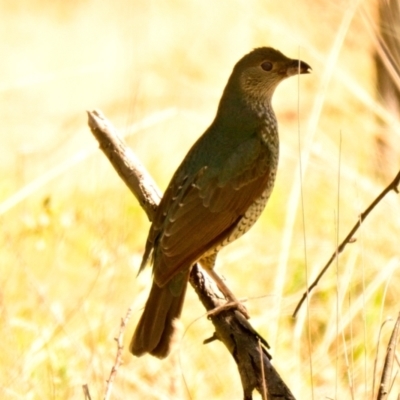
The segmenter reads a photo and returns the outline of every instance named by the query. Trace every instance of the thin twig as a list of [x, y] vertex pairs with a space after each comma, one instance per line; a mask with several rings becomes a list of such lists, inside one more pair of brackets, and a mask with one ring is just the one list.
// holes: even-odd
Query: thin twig
[[89, 388], [87, 384], [83, 384], [85, 385], [82, 385], [83, 393], [84, 391], [85, 400], [91, 400], [91, 396], [89, 390]]
[[393, 320], [390, 316], [382, 323], [379, 330], [377, 342], [376, 347], [376, 356], [375, 354], [373, 373], [372, 388], [371, 399], [375, 398], [374, 397], [375, 389], [375, 378], [377, 373], [377, 369], [379, 356], [379, 351], [381, 340], [382, 331], [385, 324]]
[[113, 384], [119, 367], [122, 363], [123, 343], [123, 338], [126, 326], [130, 318], [131, 314], [131, 309], [129, 308], [124, 318], [121, 318], [120, 330], [117, 338], [115, 338], [117, 345], [117, 351], [114, 363], [111, 370], [110, 375], [106, 383], [106, 389], [104, 397], [104, 400], [109, 400], [111, 395]]
[[390, 393], [391, 379], [393, 370], [393, 366], [395, 357], [396, 345], [400, 335], [400, 312], [399, 314], [388, 345], [386, 355], [384, 366], [382, 373], [381, 381], [377, 398], [377, 400], [385, 400]]
[[265, 374], [263, 362], [262, 357], [263, 357], [263, 353], [262, 344], [260, 340], [258, 342], [260, 357], [261, 372], [262, 382], [262, 396], [263, 400], [266, 400], [267, 398], [267, 388], [265, 382], [266, 382], [265, 378]]
[[355, 241], [354, 235], [364, 221], [370, 213], [376, 206], [386, 195], [388, 193], [393, 190], [397, 193], [399, 193], [398, 187], [400, 183], [400, 170], [393, 180], [377, 197], [364, 212], [361, 213], [356, 223], [341, 244], [336, 248], [331, 257], [321, 271], [317, 277], [304, 293], [301, 299], [296, 307], [292, 317], [296, 317], [297, 314], [300, 308], [312, 289], [316, 287], [319, 281], [325, 273], [331, 264], [339, 254], [343, 251], [347, 244]]

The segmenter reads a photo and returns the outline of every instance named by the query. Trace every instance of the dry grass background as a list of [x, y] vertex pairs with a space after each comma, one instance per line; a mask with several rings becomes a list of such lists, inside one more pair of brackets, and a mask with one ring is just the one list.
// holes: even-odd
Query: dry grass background
[[[0, 290], [0, 398], [5, 399], [83, 399], [82, 384], [88, 383], [93, 399], [103, 398], [106, 380], [113, 362], [120, 319], [131, 305], [133, 313], [124, 339], [127, 345], [148, 293], [150, 270], [135, 279], [149, 224], [139, 206], [108, 164], [86, 126], [85, 109], [100, 108], [113, 120], [163, 189], [188, 148], [212, 120], [222, 90], [235, 61], [256, 46], [272, 45], [292, 57], [300, 56], [313, 67], [313, 74], [284, 82], [275, 93], [274, 104], [280, 125], [282, 151], [276, 188], [265, 213], [251, 232], [221, 253], [218, 267], [238, 297], [247, 297], [253, 324], [271, 344], [274, 364], [298, 399], [371, 399], [378, 337], [382, 322], [397, 315], [400, 283], [399, 268], [400, 198], [391, 193], [372, 214], [350, 246], [323, 279], [310, 302], [308, 319], [304, 309], [295, 321], [290, 316], [305, 287], [306, 270], [312, 279], [367, 205], [387, 183], [377, 178], [378, 162], [374, 155], [374, 137], [379, 131], [379, 119], [395, 123], [375, 99], [372, 29], [365, 21], [365, 12], [374, 18], [376, 4], [372, 1], [219, 1], [81, 1], [57, 2], [24, 0], [1, 2], [0, 49], [0, 155]], [[149, 357], [135, 359], [125, 350], [111, 398], [185, 399], [242, 398], [235, 364], [219, 342], [204, 346], [200, 343], [213, 331], [191, 289], [182, 316], [183, 334], [178, 351], [162, 362]], [[382, 330], [381, 345], [386, 344], [392, 324], [387, 322]], [[300, 151], [303, 171], [302, 200], [298, 190]], [[398, 377], [392, 397], [400, 392]], [[383, 357], [382, 348], [378, 364], [378, 378]]]

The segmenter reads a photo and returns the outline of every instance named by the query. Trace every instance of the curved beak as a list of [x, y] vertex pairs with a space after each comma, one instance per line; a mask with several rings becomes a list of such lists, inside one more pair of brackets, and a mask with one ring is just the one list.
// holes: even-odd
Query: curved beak
[[298, 74], [305, 74], [309, 73], [313, 70], [312, 69], [308, 64], [303, 61], [299, 60], [291, 60], [288, 65], [286, 70], [286, 74], [288, 77], [291, 76]]

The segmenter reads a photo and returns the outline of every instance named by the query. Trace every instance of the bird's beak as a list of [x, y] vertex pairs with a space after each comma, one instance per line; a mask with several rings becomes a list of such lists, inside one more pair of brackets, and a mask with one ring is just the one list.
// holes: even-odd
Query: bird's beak
[[286, 73], [288, 77], [298, 74], [305, 74], [309, 73], [313, 70], [312, 69], [308, 64], [303, 61], [299, 60], [291, 60], [287, 66]]

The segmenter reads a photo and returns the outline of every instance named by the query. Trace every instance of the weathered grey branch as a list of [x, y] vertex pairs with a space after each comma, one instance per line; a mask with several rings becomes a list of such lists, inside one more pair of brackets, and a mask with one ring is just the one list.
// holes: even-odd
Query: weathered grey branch
[[[252, 399], [252, 394], [255, 389], [261, 393], [264, 399], [271, 400], [295, 400], [294, 396], [271, 364], [270, 357], [266, 349], [268, 345], [243, 316], [240, 312], [231, 309], [222, 311], [209, 317], [215, 328], [215, 332], [212, 338], [205, 341], [205, 343], [215, 339], [222, 341], [232, 355], [238, 367], [244, 392], [244, 399]], [[161, 198], [161, 194], [152, 178], [138, 159], [126, 146], [111, 123], [98, 111], [88, 112], [90, 129], [98, 141], [102, 150], [125, 183], [135, 196], [145, 211], [151, 221]], [[196, 292], [207, 311], [211, 311], [225, 302], [216, 291], [214, 285], [198, 265], [193, 265], [190, 276], [190, 283]]]
[[155, 211], [161, 199], [162, 195], [155, 182], [136, 156], [126, 145], [110, 122], [106, 120], [101, 111], [96, 110], [88, 113], [88, 124], [93, 134], [99, 143], [101, 149], [105, 154], [118, 174], [137, 199], [151, 222]]

